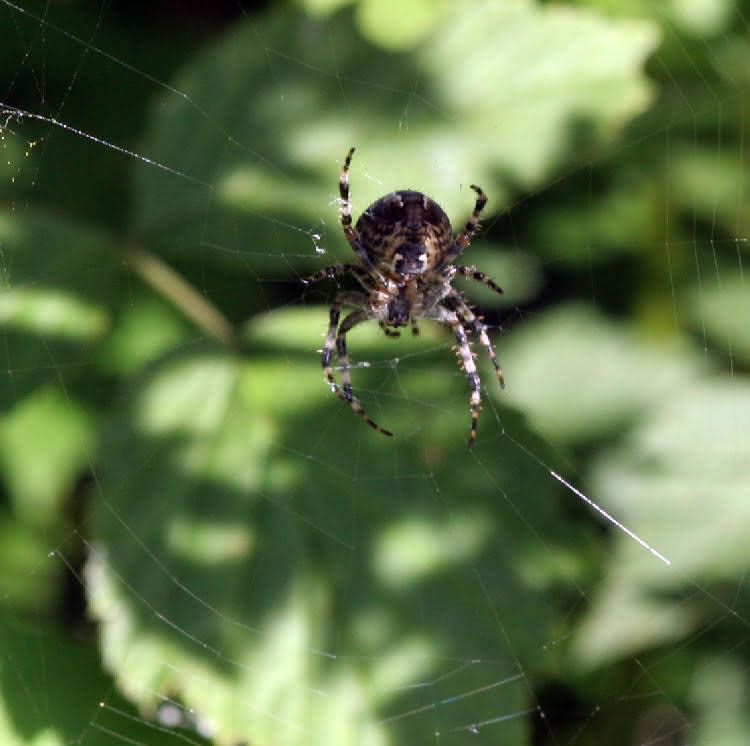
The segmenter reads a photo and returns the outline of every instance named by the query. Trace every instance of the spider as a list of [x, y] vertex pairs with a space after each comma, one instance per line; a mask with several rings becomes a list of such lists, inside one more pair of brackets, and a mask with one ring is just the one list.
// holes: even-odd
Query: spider
[[[474, 314], [463, 295], [451, 285], [454, 277], [459, 274], [484, 284], [499, 294], [504, 292], [495, 282], [473, 266], [457, 266], [452, 264], [479, 229], [479, 216], [488, 199], [480, 186], [470, 185], [477, 196], [473, 212], [461, 232], [454, 238], [451, 223], [442, 208], [428, 196], [420, 192], [408, 190], [395, 191], [374, 201], [352, 227], [352, 207], [349, 195], [349, 170], [355, 148], [351, 147], [347, 155], [339, 178], [340, 220], [346, 238], [361, 264], [347, 263], [326, 267], [301, 281], [306, 284], [347, 274], [353, 275], [365, 291], [347, 291], [338, 293], [330, 309], [330, 319], [321, 361], [330, 388], [374, 429], [388, 436], [393, 435], [370, 418], [353, 394], [345, 335], [354, 327], [367, 320], [376, 319], [387, 337], [400, 337], [399, 327], [410, 325], [413, 334], [418, 334], [417, 321], [422, 318], [435, 320], [451, 327], [457, 342], [458, 356], [470, 384], [471, 428], [467, 447], [474, 446], [480, 409], [480, 382], [469, 340], [469, 334], [476, 334], [493, 363], [501, 388], [504, 388], [504, 377], [482, 318]], [[336, 383], [332, 361], [335, 349], [340, 365], [342, 385]], [[339, 324], [342, 305], [355, 308]]]

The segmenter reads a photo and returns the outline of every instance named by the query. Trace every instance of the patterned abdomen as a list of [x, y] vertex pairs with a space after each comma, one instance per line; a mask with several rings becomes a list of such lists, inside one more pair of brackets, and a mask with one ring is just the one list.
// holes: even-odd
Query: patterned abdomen
[[384, 273], [406, 276], [419, 275], [433, 269], [438, 265], [454, 242], [450, 221], [440, 206], [429, 197], [420, 192], [405, 190], [391, 193], [374, 202], [360, 217], [356, 225], [360, 243], [372, 265]]

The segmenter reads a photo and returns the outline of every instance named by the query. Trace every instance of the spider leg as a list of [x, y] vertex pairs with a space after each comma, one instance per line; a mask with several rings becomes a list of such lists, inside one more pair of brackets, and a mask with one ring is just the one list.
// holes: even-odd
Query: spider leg
[[481, 319], [475, 315], [463, 299], [458, 294], [450, 296], [456, 300], [456, 311], [458, 315], [471, 329], [479, 338], [480, 342], [487, 352], [493, 364], [501, 388], [505, 387], [503, 372], [498, 360], [495, 349], [487, 333], [487, 328]]
[[349, 186], [349, 171], [352, 158], [356, 148], [351, 147], [346, 157], [339, 179], [339, 190], [340, 196], [339, 200], [340, 220], [346, 238], [353, 250], [362, 261], [364, 265], [374, 270], [375, 268], [367, 252], [360, 242], [359, 234], [356, 228], [352, 226], [352, 207], [350, 199]]
[[477, 270], [475, 266], [454, 266], [455, 272], [468, 278], [482, 283], [492, 290], [500, 294], [503, 294], [503, 289], [484, 273]]
[[475, 365], [474, 358], [467, 335], [461, 320], [455, 312], [448, 311], [445, 320], [452, 326], [458, 345], [458, 354], [461, 360], [464, 371], [469, 381], [471, 389], [471, 428], [468, 446], [471, 450], [475, 442], [481, 402], [480, 378]]
[[456, 238], [453, 245], [447, 253], [447, 262], [451, 262], [459, 254], [469, 245], [472, 239], [479, 229], [479, 220], [480, 214], [487, 202], [487, 197], [481, 188], [475, 185], [470, 186], [477, 193], [477, 197], [474, 209], [463, 230]]
[[369, 280], [369, 276], [366, 270], [358, 264], [344, 263], [343, 264], [328, 266], [301, 280], [302, 283], [306, 285], [325, 279], [331, 279], [346, 274], [352, 274], [363, 284]]
[[340, 206], [340, 221], [347, 239], [351, 244], [358, 239], [357, 231], [352, 227], [351, 206], [349, 195], [349, 171], [352, 158], [355, 148], [351, 147], [347, 155], [339, 178]]
[[[327, 380], [332, 390], [343, 401], [347, 402], [358, 416], [376, 430], [390, 437], [394, 434], [376, 424], [367, 414], [353, 394], [352, 389], [348, 355], [345, 338], [346, 333], [358, 324], [369, 319], [368, 312], [362, 309], [353, 311], [343, 321], [339, 328], [339, 321], [341, 304], [345, 299], [337, 300], [330, 309], [330, 319], [328, 333], [321, 360]], [[335, 348], [341, 368], [342, 382], [340, 387], [336, 382], [333, 368], [331, 364], [334, 348]]]
[[345, 291], [338, 293], [335, 299], [337, 303], [344, 306], [348, 306], [359, 309], [365, 309], [368, 305], [368, 297], [366, 294], [356, 291]]

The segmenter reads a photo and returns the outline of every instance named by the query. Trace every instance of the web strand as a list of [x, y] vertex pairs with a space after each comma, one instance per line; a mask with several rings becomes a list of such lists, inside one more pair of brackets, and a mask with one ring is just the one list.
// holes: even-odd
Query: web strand
[[619, 529], [653, 555], [668, 566], [671, 565], [671, 561], [619, 521], [613, 516], [556, 472], [550, 469], [550, 474], [568, 489], [588, 505], [601, 515], [610, 523]]

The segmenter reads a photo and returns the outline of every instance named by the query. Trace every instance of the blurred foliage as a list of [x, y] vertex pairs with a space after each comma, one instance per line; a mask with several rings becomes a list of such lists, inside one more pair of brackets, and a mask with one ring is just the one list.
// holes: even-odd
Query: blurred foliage
[[[750, 309], [744, 275], [749, 222], [744, 105], [750, 67], [749, 9], [728, 0], [654, 3], [599, 0], [566, 4], [301, 0], [293, 7], [271, 4], [240, 16], [198, 6], [179, 23], [117, 3], [94, 13], [86, 3], [0, 5], [7, 43], [0, 44], [0, 332], [5, 384], [0, 389], [0, 740], [4, 744], [173, 744], [188, 736], [165, 726], [161, 707], [181, 709], [193, 743], [326, 744], [478, 743], [590, 744], [689, 741], [710, 745], [747, 743], [749, 599], [744, 587], [750, 522]], [[302, 290], [301, 276], [351, 256], [336, 219], [337, 177], [349, 145], [358, 146], [350, 177], [356, 213], [389, 189], [411, 187], [429, 192], [458, 224], [472, 207], [469, 183], [480, 183], [490, 196], [484, 231], [464, 257], [504, 285], [503, 298], [462, 284], [491, 324], [509, 386], [501, 393], [488, 375], [476, 451], [466, 452], [468, 393], [445, 330], [425, 324], [419, 337], [387, 340], [372, 323], [352, 334], [355, 391], [374, 418], [397, 433], [392, 441], [371, 432], [323, 385], [318, 356], [334, 284]], [[548, 470], [562, 472], [673, 561], [669, 567], [582, 509]]]

